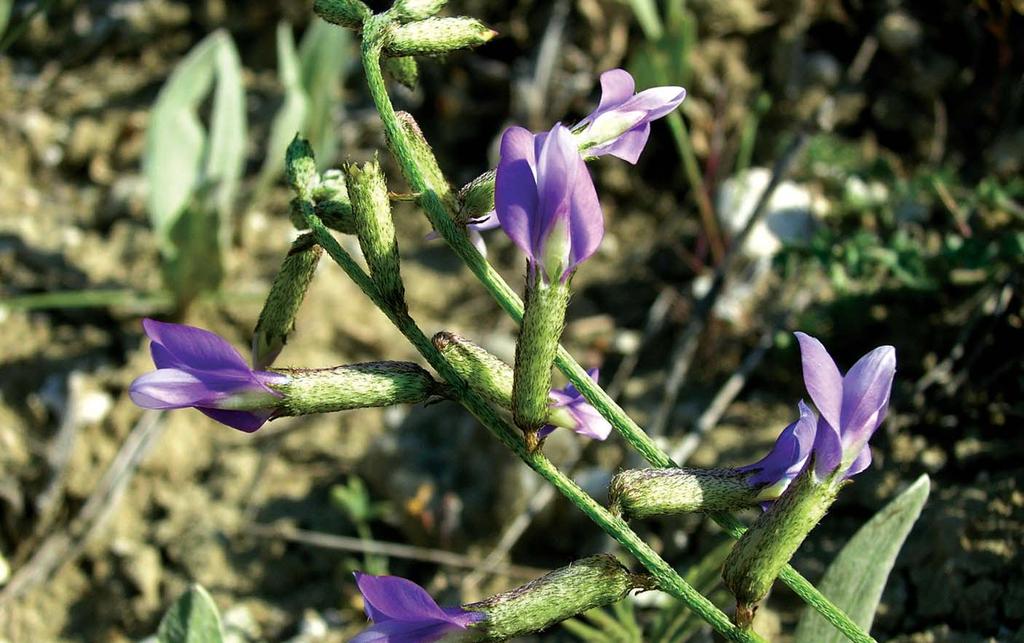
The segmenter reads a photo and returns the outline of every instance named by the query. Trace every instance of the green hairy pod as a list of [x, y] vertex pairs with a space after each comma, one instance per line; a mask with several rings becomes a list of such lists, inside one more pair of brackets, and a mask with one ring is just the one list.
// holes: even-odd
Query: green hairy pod
[[313, 149], [307, 140], [296, 135], [286, 150], [286, 178], [289, 185], [300, 198], [307, 198], [315, 188], [319, 181], [319, 175], [316, 166]]
[[334, 24], [353, 30], [361, 29], [364, 21], [372, 15], [370, 8], [364, 3], [359, 0], [315, 0], [313, 8], [315, 13], [325, 21]]
[[[311, 195], [314, 205], [314, 212], [323, 222], [325, 226], [346, 234], [356, 234], [355, 221], [342, 170], [337, 169], [326, 170], [313, 190]], [[302, 204], [303, 199], [297, 197], [290, 202], [290, 215], [292, 223], [298, 230], [304, 230], [309, 228], [304, 216]]]
[[725, 562], [722, 575], [726, 586], [737, 599], [736, 622], [742, 627], [748, 626], [752, 621], [758, 605], [764, 598], [777, 577], [812, 529], [820, 522], [835, 499], [838, 489], [830, 481], [815, 482], [812, 466], [808, 466], [772, 505], [738, 541]]
[[557, 623], [592, 609], [609, 605], [624, 599], [633, 589], [650, 589], [653, 585], [648, 577], [631, 573], [611, 555], [599, 555], [580, 560], [515, 589], [479, 602], [462, 606], [467, 610], [483, 612], [488, 617], [454, 640], [462, 641], [501, 641], [543, 630]]
[[662, 515], [697, 512], [714, 512], [736, 510], [756, 505], [759, 488], [747, 482], [751, 474], [730, 469], [707, 469], [666, 468], [662, 469], [638, 469], [621, 471], [612, 478], [609, 491], [612, 510], [627, 519], [642, 519]]
[[451, 18], [431, 18], [394, 26], [384, 46], [384, 53], [390, 56], [433, 56], [445, 54], [457, 50], [482, 45], [494, 38], [498, 34], [477, 20], [466, 17], [455, 17]]
[[405, 308], [405, 292], [400, 273], [400, 261], [387, 188], [379, 163], [376, 159], [362, 165], [346, 164], [343, 169], [346, 176], [355, 219], [357, 236], [372, 277], [385, 300], [397, 311]]
[[[457, 202], [450, 185], [438, 164], [431, 148], [414, 117], [407, 112], [400, 111], [395, 114], [399, 124], [407, 136], [410, 147], [409, 153], [418, 165], [428, 184], [433, 190], [436, 195], [451, 212], [457, 208]], [[406, 176], [407, 181], [412, 181]], [[391, 150], [397, 155], [396, 151]]]
[[512, 405], [513, 369], [500, 359], [474, 343], [454, 333], [443, 331], [434, 335], [432, 342], [445, 358], [472, 389], [489, 401], [503, 409], [510, 410]]
[[389, 57], [382, 61], [384, 71], [396, 81], [411, 90], [415, 90], [418, 82], [419, 74], [418, 64], [414, 58], [410, 57]]
[[370, 407], [380, 407], [398, 404], [413, 404], [426, 401], [429, 397], [441, 394], [441, 387], [424, 369], [413, 363], [389, 361], [383, 361], [341, 366], [329, 369], [277, 369], [273, 371], [287, 376], [288, 380], [283, 383], [275, 383], [270, 386], [284, 396], [278, 403], [277, 416], [295, 416]]
[[255, 369], [262, 370], [268, 367], [276, 358], [285, 345], [288, 335], [295, 329], [295, 319], [323, 252], [311, 234], [304, 234], [294, 241], [274, 280], [254, 331], [252, 343], [253, 364]]
[[538, 446], [536, 433], [547, 421], [552, 367], [564, 325], [565, 314], [570, 294], [569, 284], [558, 281], [548, 285], [538, 278], [527, 285], [524, 315], [516, 350], [512, 403], [513, 416], [516, 424], [524, 433], [529, 447], [534, 451]]
[[447, 0], [397, 0], [393, 5], [390, 11], [397, 19], [404, 22], [422, 20], [433, 16], [437, 13], [447, 4]]

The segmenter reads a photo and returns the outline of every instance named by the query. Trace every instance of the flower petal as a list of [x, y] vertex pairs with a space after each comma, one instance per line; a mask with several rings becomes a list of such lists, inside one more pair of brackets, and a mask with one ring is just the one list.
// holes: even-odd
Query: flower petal
[[427, 623], [391, 620], [374, 624], [351, 639], [351, 643], [431, 643], [441, 640], [450, 633], [457, 630], [465, 629], [464, 626], [449, 622], [433, 622]]
[[377, 576], [355, 572], [356, 583], [364, 599], [367, 616], [376, 623], [392, 620], [428, 622], [433, 621], [448, 622], [450, 618], [425, 590], [412, 581], [396, 576]]
[[799, 405], [800, 418], [789, 425], [781, 432], [769, 454], [756, 463], [739, 468], [744, 471], [757, 471], [750, 479], [751, 484], [769, 486], [790, 481], [798, 475], [806, 463], [814, 443], [816, 418], [811, 410], [802, 401]]
[[189, 370], [241, 370], [248, 371], [249, 367], [244, 357], [224, 339], [212, 332], [191, 326], [161, 322], [148, 318], [143, 320], [144, 330], [152, 342], [151, 348], [154, 361], [158, 368], [179, 368]]
[[225, 397], [225, 392], [212, 390], [204, 382], [191, 373], [175, 368], [162, 368], [136, 378], [129, 387], [129, 396], [135, 404], [143, 408], [154, 409], [171, 409], [192, 407], [198, 405], [211, 405]]
[[612, 430], [611, 424], [591, 405], [580, 397], [576, 402], [570, 405], [567, 410], [576, 421], [574, 432], [597, 440], [606, 440]]
[[539, 200], [537, 186], [534, 135], [524, 128], [518, 127], [510, 127], [504, 132], [500, 147], [500, 160], [496, 171], [495, 188], [495, 210], [499, 223], [515, 244], [531, 259], [535, 259], [531, 242], [531, 221], [537, 216]]
[[570, 216], [574, 189], [582, 162], [576, 143], [568, 129], [560, 124], [556, 124], [544, 140], [537, 153], [537, 188], [539, 200], [537, 214], [531, 222], [531, 239], [534, 256], [540, 258], [553, 230], [559, 223], [567, 220]]
[[872, 461], [872, 454], [869, 444], [864, 444], [861, 450], [853, 461], [843, 478], [848, 479], [867, 469], [870, 465]]
[[613, 140], [603, 145], [595, 146], [586, 150], [587, 154], [593, 156], [611, 155], [635, 165], [644, 149], [650, 134], [650, 123], [645, 121]]
[[841, 428], [841, 411], [843, 403], [843, 379], [837, 366], [820, 341], [802, 332], [795, 332], [800, 347], [805, 385], [810, 396], [824, 419], [835, 429]]
[[823, 480], [833, 473], [841, 464], [843, 457], [843, 451], [839, 431], [835, 428], [823, 416], [818, 419], [813, 449], [814, 459], [814, 472], [817, 479]]
[[572, 188], [570, 218], [570, 263], [566, 274], [570, 274], [583, 261], [590, 257], [599, 247], [604, 235], [604, 222], [602, 209], [590, 174], [582, 157], [576, 152], [578, 168], [575, 181]]
[[682, 103], [686, 96], [686, 89], [676, 86], [662, 86], [644, 90], [622, 104], [618, 109], [643, 111], [647, 112], [646, 121], [649, 122], [664, 117], [673, 111]]
[[884, 418], [884, 412], [879, 412], [887, 407], [896, 368], [895, 349], [891, 346], [883, 346], [873, 350], [861, 358], [849, 371], [843, 381], [843, 397], [841, 414], [843, 446], [858, 448], [869, 439]]
[[603, 72], [600, 77], [601, 91], [601, 98], [595, 114], [611, 109], [625, 102], [633, 96], [635, 89], [635, 83], [633, 77], [626, 71], [622, 69], [614, 69]]
[[209, 417], [220, 423], [241, 431], [248, 433], [254, 432], [263, 426], [273, 414], [273, 410], [269, 409], [254, 411], [243, 411], [198, 407], [197, 409]]

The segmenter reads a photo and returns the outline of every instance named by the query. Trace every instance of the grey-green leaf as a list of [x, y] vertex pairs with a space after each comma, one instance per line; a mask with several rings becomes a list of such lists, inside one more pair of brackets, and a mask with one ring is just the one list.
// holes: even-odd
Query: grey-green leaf
[[336, 106], [340, 104], [343, 72], [350, 59], [351, 39], [348, 31], [329, 24], [316, 17], [307, 29], [299, 48], [299, 54], [303, 87], [309, 100], [305, 124], [304, 135], [312, 144], [318, 165], [322, 169], [329, 167], [336, 157], [336, 133], [332, 116]]
[[302, 83], [301, 63], [297, 54], [291, 27], [285, 21], [277, 25], [277, 41], [278, 73], [284, 89], [284, 102], [275, 117], [271, 127], [267, 151], [260, 174], [260, 184], [263, 188], [279, 176], [284, 166], [285, 152], [289, 144], [296, 134], [303, 131], [308, 108], [308, 99]]
[[226, 31], [219, 30], [211, 36], [219, 41], [215, 62], [216, 66], [216, 80], [210, 122], [210, 137], [205, 170], [204, 182], [213, 186], [213, 204], [221, 218], [219, 230], [222, 247], [226, 247], [230, 231], [229, 219], [238, 185], [244, 170], [247, 129], [243, 78], [238, 53], [232, 40]]
[[195, 584], [178, 598], [165, 614], [158, 628], [157, 639], [160, 643], [221, 643], [224, 639], [220, 617], [216, 606], [211, 596], [202, 586]]
[[[929, 494], [930, 482], [927, 475], [923, 475], [858, 530], [830, 565], [818, 588], [841, 609], [845, 611], [864, 631], [869, 631], [886, 582], [905, 539], [918, 518]], [[799, 643], [828, 643], [845, 641], [845, 637], [813, 610], [807, 607], [797, 629], [795, 639]]]

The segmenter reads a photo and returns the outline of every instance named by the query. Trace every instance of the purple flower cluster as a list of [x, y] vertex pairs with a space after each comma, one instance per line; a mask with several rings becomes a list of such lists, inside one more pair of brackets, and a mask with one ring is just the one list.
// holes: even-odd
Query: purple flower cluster
[[145, 319], [142, 325], [151, 342], [151, 354], [157, 370], [140, 376], [129, 386], [129, 394], [134, 403], [143, 408], [160, 409], [195, 408], [217, 421], [244, 432], [256, 431], [271, 417], [281, 396], [269, 386], [288, 380], [284, 375], [251, 369], [241, 354], [225, 340], [212, 332], [194, 327]]
[[864, 471], [872, 461], [869, 440], [885, 418], [896, 367], [895, 350], [892, 346], [878, 347], [860, 358], [844, 377], [820, 341], [799, 331], [796, 336], [800, 345], [804, 380], [809, 394], [819, 411], [819, 417], [802, 400], [799, 405], [800, 418], [783, 430], [770, 453], [758, 462], [740, 469], [754, 472], [751, 483], [765, 486], [763, 497], [768, 500], [777, 497], [804, 468], [813, 456], [815, 479], [824, 480], [839, 472], [844, 480]]
[[363, 597], [366, 615], [374, 624], [352, 639], [352, 643], [428, 643], [439, 640], [452, 633], [462, 630], [487, 618], [483, 613], [465, 610], [458, 607], [441, 608], [422, 587], [404, 578], [393, 576], [376, 576], [355, 572], [356, 583]]

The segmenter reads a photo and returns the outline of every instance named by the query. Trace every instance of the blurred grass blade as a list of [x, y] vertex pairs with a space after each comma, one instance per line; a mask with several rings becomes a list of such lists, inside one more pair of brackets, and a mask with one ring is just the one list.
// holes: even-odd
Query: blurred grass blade
[[158, 643], [222, 643], [223, 635], [220, 617], [216, 606], [212, 598], [202, 586], [195, 584], [174, 602], [161, 621], [157, 634]]
[[302, 84], [308, 100], [306, 119], [303, 134], [311, 142], [319, 168], [324, 169], [330, 166], [336, 158], [337, 139], [332, 116], [335, 107], [340, 105], [343, 72], [350, 59], [351, 41], [348, 31], [333, 26], [318, 18], [314, 18], [303, 37], [299, 50]]
[[239, 181], [244, 171], [247, 130], [244, 87], [241, 66], [237, 50], [227, 31], [219, 30], [212, 35], [218, 40], [215, 59], [216, 71], [216, 82], [210, 119], [210, 136], [206, 162], [204, 182], [212, 187], [212, 202], [219, 216], [219, 237], [222, 249], [227, 247], [230, 233], [230, 217]]
[[630, 0], [633, 11], [645, 35], [648, 40], [657, 40], [661, 38], [663, 34], [663, 25], [657, 7], [655, 0]]
[[266, 155], [260, 173], [260, 189], [264, 188], [280, 175], [284, 167], [284, 156], [288, 145], [296, 134], [303, 131], [309, 103], [302, 81], [301, 63], [297, 52], [291, 27], [288, 23], [280, 22], [277, 26], [276, 38], [277, 42], [278, 74], [284, 90], [284, 100], [272, 123]]
[[[849, 541], [831, 564], [818, 587], [821, 592], [847, 613], [865, 631], [869, 631], [887, 579], [903, 543], [919, 516], [929, 494], [930, 482], [927, 475], [922, 475], [919, 479], [868, 521]], [[828, 643], [846, 641], [845, 637], [816, 612], [808, 607], [798, 626], [795, 637], [796, 643]]]
[[13, 7], [13, 0], [0, 0], [0, 40], [5, 32], [10, 19]]

